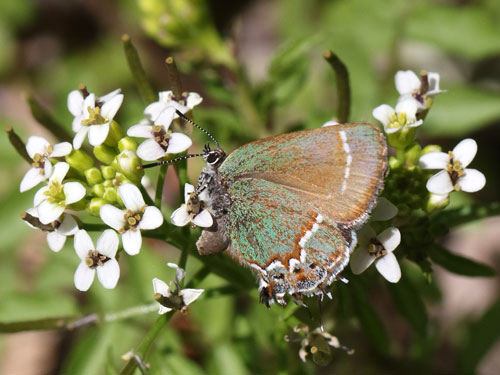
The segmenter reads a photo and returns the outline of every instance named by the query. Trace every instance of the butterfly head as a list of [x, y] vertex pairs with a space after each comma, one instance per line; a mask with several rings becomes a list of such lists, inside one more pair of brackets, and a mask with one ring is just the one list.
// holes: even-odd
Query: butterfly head
[[217, 169], [222, 163], [226, 157], [226, 154], [221, 148], [213, 149], [210, 148], [209, 144], [206, 144], [204, 148], [202, 156], [203, 160], [207, 163], [207, 165], [213, 168], [213, 169]]

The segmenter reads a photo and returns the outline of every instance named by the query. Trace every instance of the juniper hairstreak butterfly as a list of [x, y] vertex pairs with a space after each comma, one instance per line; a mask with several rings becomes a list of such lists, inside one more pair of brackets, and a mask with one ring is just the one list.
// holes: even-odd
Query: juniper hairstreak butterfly
[[[228, 155], [219, 147], [215, 149], [205, 148], [201, 155], [206, 163], [199, 178], [195, 193], [208, 192], [207, 206], [214, 219], [214, 226], [203, 231], [197, 243], [200, 254], [210, 254], [225, 250], [232, 257], [250, 268], [258, 276], [261, 301], [268, 305], [275, 301], [285, 306], [287, 294], [300, 301], [305, 296], [329, 294], [326, 287], [340, 277], [340, 273], [348, 263], [350, 254], [356, 245], [356, 231], [366, 221], [382, 187], [387, 165], [387, 145], [382, 132], [375, 126], [368, 124], [341, 124], [266, 138], [244, 145]], [[179, 116], [192, 123], [179, 112]]]

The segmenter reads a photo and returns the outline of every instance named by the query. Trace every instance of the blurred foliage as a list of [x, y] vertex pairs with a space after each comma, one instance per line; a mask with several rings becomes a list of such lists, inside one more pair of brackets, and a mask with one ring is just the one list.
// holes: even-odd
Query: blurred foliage
[[[140, 121], [144, 106], [127, 66], [120, 39], [122, 33], [128, 33], [136, 43], [147, 75], [156, 91], [170, 87], [163, 62], [167, 56], [175, 56], [185, 90], [202, 92], [205, 104], [195, 110], [196, 121], [213, 134], [227, 151], [259, 137], [314, 127], [336, 116], [335, 76], [321, 54], [326, 48], [334, 51], [349, 68], [352, 95], [351, 122], [373, 122], [372, 109], [379, 104], [396, 102], [393, 75], [399, 69], [438, 71], [442, 77], [441, 86], [449, 92], [438, 97], [419, 134], [423, 144], [438, 140], [446, 148], [465, 136], [473, 136], [480, 146], [476, 167], [485, 172], [488, 182], [483, 192], [464, 198], [470, 204], [442, 212], [440, 219], [450, 227], [498, 214], [498, 204], [484, 204], [497, 199], [500, 183], [498, 176], [500, 125], [500, 2], [493, 0], [462, 1], [402, 0], [300, 1], [245, 2], [246, 7], [264, 9], [261, 19], [227, 1], [179, 0], [130, 0], [121, 2], [1, 0], [0, 5], [0, 78], [0, 121], [12, 125], [24, 140], [30, 134], [46, 134], [29, 115], [20, 93], [28, 89], [70, 133], [72, 119], [66, 107], [67, 94], [83, 81], [93, 92], [104, 93], [121, 86], [126, 99], [117, 119], [125, 128]], [[465, 317], [450, 339], [433, 311], [438, 310], [443, 297], [436, 279], [405, 261], [401, 283], [389, 286], [370, 270], [347, 284], [332, 285], [334, 300], [323, 305], [322, 318], [326, 329], [357, 352], [353, 357], [334, 350], [327, 370], [309, 361], [303, 364], [298, 357], [299, 343], [288, 343], [283, 339], [300, 320], [317, 327], [319, 312], [312, 300], [309, 313], [290, 304], [284, 309], [257, 304], [257, 287], [247, 288], [247, 274], [241, 271], [242, 292], [201, 299], [191, 306], [187, 315], [175, 314], [158, 336], [147, 359], [152, 374], [251, 374], [378, 373], [473, 373], [500, 336], [498, 299], [479, 317]], [[58, 255], [47, 249], [43, 233], [34, 232], [17, 217], [30, 206], [35, 192], [19, 194], [18, 185], [27, 166], [9, 145], [6, 137], [0, 137], [0, 236], [3, 240], [0, 249], [0, 323], [81, 316], [92, 313], [105, 314], [152, 302], [151, 277], [173, 280], [173, 272], [164, 266], [166, 260], [177, 262], [180, 252], [156, 240], [147, 241], [139, 256], [121, 258], [122, 275], [117, 289], [108, 292], [96, 283], [86, 295], [75, 291], [71, 282], [78, 263], [70, 239]], [[138, 344], [157, 318], [155, 312], [58, 333], [65, 345], [54, 352], [59, 373], [86, 374], [119, 372], [126, 363], [119, 358]], [[494, 269], [437, 246], [430, 256], [436, 264], [460, 275], [493, 276]], [[272, 37], [259, 43], [271, 43], [274, 51], [270, 56], [255, 50], [242, 30], [268, 29]], [[211, 274], [196, 287], [212, 290], [229, 285], [227, 279], [238, 279], [230, 266], [222, 277]], [[187, 280], [203, 267], [195, 257], [188, 257]], [[189, 177], [195, 182], [202, 162], [192, 160]], [[177, 191], [166, 192], [169, 210], [177, 205]], [[191, 134], [199, 151], [206, 140], [202, 133]], [[265, 78], [255, 73], [262, 64], [268, 67]], [[173, 174], [168, 177], [167, 188], [176, 184]], [[4, 345], [9, 336], [1, 336], [0, 343]]]

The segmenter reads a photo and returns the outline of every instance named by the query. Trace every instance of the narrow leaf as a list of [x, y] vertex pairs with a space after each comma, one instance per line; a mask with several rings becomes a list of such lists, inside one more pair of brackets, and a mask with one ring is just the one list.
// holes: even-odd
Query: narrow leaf
[[13, 126], [8, 125], [7, 127], [6, 125], [6, 130], [8, 137], [9, 140], [12, 145], [16, 150], [21, 157], [22, 157], [30, 164], [33, 162], [26, 150], [26, 146], [19, 136], [16, 134], [12, 127]]
[[31, 93], [27, 98], [28, 103], [33, 116], [40, 124], [52, 133], [55, 137], [61, 141], [71, 142], [72, 144], [73, 138], [69, 132], [65, 129], [63, 125], [56, 121], [50, 113], [44, 108], [40, 104]]
[[460, 256], [451, 252], [445, 248], [438, 245], [434, 245], [429, 248], [428, 252], [432, 261], [451, 272], [465, 276], [486, 277], [490, 277], [495, 276], [496, 272], [489, 266], [475, 261], [471, 259]]
[[337, 55], [330, 50], [325, 51], [323, 56], [333, 69], [335, 73], [337, 85], [337, 115], [339, 123], [347, 123], [349, 118], [350, 111], [351, 93], [349, 80], [349, 76], [347, 68]]

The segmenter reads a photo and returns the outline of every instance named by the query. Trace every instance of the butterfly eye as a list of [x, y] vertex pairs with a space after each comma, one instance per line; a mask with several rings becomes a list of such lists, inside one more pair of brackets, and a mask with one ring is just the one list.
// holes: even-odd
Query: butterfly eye
[[219, 160], [220, 156], [217, 152], [211, 152], [207, 157], [206, 159], [207, 163], [211, 164], [215, 164]]

